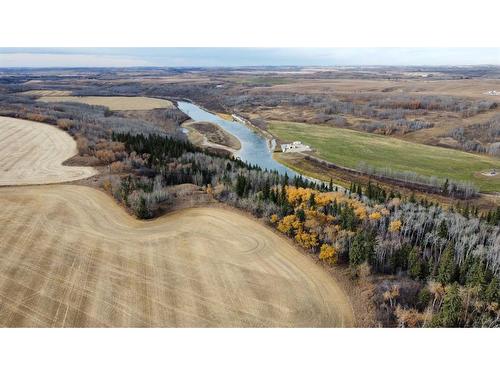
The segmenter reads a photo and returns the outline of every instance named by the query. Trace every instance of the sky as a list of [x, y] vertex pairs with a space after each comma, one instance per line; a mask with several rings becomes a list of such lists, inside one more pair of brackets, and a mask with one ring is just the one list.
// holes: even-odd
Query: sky
[[225, 67], [248, 66], [338, 66], [361, 65], [474, 65], [487, 64], [500, 65], [500, 48], [0, 48], [0, 67], [105, 67], [146, 67], [150, 66], [171, 67]]

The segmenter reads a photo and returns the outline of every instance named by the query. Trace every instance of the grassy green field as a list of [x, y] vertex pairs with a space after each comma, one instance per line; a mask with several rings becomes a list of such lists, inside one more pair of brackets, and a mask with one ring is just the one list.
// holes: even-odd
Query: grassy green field
[[468, 153], [456, 150], [413, 143], [390, 137], [319, 125], [272, 121], [269, 124], [269, 131], [284, 143], [299, 140], [311, 146], [315, 151], [318, 157], [341, 166], [356, 168], [361, 161], [378, 168], [387, 167], [401, 171], [413, 171], [421, 175], [432, 176], [472, 182], [483, 192], [500, 192], [500, 177], [485, 177], [480, 173], [494, 168], [500, 170], [500, 159], [488, 156]]

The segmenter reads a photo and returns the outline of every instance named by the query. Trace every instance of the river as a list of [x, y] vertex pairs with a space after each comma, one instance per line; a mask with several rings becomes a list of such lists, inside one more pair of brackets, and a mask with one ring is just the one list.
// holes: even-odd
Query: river
[[206, 121], [215, 123], [231, 134], [238, 138], [241, 144], [241, 148], [234, 155], [249, 164], [260, 166], [262, 169], [275, 170], [282, 174], [286, 173], [291, 177], [298, 175], [297, 173], [273, 159], [271, 150], [267, 139], [247, 126], [239, 122], [225, 120], [214, 114], [204, 110], [195, 104], [182, 101], [178, 101], [178, 108], [195, 121]]

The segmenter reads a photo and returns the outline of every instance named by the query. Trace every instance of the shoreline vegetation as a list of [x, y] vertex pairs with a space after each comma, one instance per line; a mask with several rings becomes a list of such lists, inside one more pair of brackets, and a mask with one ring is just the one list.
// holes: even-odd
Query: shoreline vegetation
[[[335, 191], [332, 184], [319, 184], [251, 166], [240, 161], [201, 150], [187, 141], [181, 131], [171, 134], [149, 122], [108, 113], [101, 107], [72, 103], [42, 103], [8, 96], [0, 102], [0, 114], [51, 123], [70, 133], [77, 141], [79, 154], [98, 164], [108, 166], [110, 174], [103, 182], [103, 188], [141, 219], [151, 218], [158, 214], [160, 206], [170, 200], [168, 187], [183, 184], [194, 184], [219, 201], [261, 218], [322, 262], [326, 266], [345, 265], [355, 280], [370, 280], [373, 284], [373, 300], [377, 322], [385, 326], [424, 327], [432, 326], [447, 327], [500, 326], [500, 247], [500, 209], [488, 213], [488, 218], [467, 207], [461, 213], [443, 209], [440, 205], [402, 197], [398, 191], [388, 191], [376, 185], [351, 185], [348, 192]], [[165, 111], [165, 118], [178, 126], [186, 119], [174, 109]]]

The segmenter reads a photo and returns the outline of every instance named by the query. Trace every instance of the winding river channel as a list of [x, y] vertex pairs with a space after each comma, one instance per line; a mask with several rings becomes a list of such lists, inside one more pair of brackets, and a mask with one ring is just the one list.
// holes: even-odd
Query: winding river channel
[[269, 145], [269, 141], [264, 137], [247, 126], [239, 122], [225, 120], [214, 114], [204, 110], [195, 104], [182, 101], [178, 101], [178, 108], [195, 121], [206, 121], [215, 123], [231, 134], [238, 138], [241, 144], [241, 149], [236, 152], [235, 156], [250, 164], [257, 165], [264, 169], [275, 170], [282, 174], [287, 174], [292, 177], [298, 175], [297, 173], [273, 159], [272, 154], [272, 150]]

